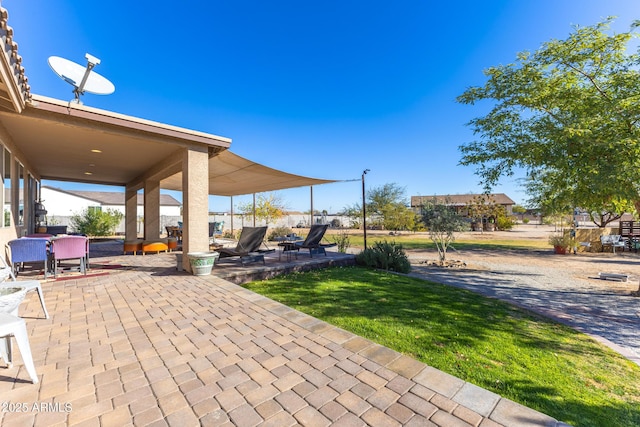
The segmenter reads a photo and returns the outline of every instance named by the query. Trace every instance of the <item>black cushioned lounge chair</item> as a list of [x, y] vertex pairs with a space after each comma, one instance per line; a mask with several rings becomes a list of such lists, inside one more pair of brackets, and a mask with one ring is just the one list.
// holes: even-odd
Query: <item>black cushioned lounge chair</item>
[[310, 257], [312, 257], [314, 253], [316, 254], [323, 253], [326, 257], [326, 252], [325, 248], [330, 247], [336, 246], [336, 243], [329, 243], [323, 244], [321, 242], [328, 227], [328, 224], [315, 224], [311, 226], [311, 227], [307, 236], [304, 241], [296, 244], [297, 248], [302, 249], [309, 249]]
[[222, 248], [215, 250], [220, 253], [220, 258], [233, 257], [239, 257], [243, 265], [248, 262], [257, 261], [261, 260], [264, 265], [264, 253], [275, 251], [272, 249], [260, 249], [266, 235], [267, 227], [243, 227], [237, 244], [235, 248]]

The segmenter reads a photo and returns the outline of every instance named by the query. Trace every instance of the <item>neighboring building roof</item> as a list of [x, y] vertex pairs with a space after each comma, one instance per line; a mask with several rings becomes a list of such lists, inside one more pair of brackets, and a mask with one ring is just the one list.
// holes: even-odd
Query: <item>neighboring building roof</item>
[[[482, 195], [480, 194], [464, 194], [460, 195], [444, 195], [422, 196], [411, 196], [411, 207], [417, 207], [421, 205], [425, 202], [431, 202], [435, 196], [437, 203], [445, 203], [451, 206], [464, 206], [473, 203], [475, 197]], [[516, 203], [506, 195], [503, 193], [498, 193], [494, 194], [489, 194], [489, 197], [499, 205], [515, 205]]]
[[[102, 205], [109, 205], [116, 206], [120, 205], [124, 206], [125, 202], [125, 196], [124, 192], [111, 192], [89, 191], [65, 190], [52, 187], [44, 186], [41, 188], [46, 188], [55, 191], [87, 199], [101, 204]], [[167, 194], [160, 194], [160, 206], [181, 206], [181, 203], [172, 196]], [[137, 206], [144, 206], [144, 194], [137, 194]]]

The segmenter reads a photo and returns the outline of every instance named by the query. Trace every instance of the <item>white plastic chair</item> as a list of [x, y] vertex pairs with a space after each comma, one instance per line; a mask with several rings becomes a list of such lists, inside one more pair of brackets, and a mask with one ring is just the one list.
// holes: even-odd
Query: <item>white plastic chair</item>
[[[33, 290], [37, 291], [46, 319], [49, 319], [49, 315], [45, 305], [42, 288], [40, 282], [37, 280], [33, 280], [17, 281], [10, 266], [6, 262], [2, 256], [0, 256], [0, 287], [12, 287], [18, 285], [25, 288], [28, 292]], [[10, 276], [13, 281], [6, 281]]]
[[13, 363], [12, 352], [12, 347], [11, 336], [15, 337], [20, 352], [26, 369], [31, 379], [33, 384], [38, 383], [38, 379], [34, 364], [27, 333], [26, 325], [24, 319], [5, 313], [0, 313], [0, 337], [4, 337], [0, 341], [0, 355], [6, 362], [10, 369]]
[[604, 235], [600, 237], [601, 243], [604, 251], [605, 246], [612, 246], [612, 251], [615, 255], [616, 248], [621, 248], [624, 252], [625, 242], [621, 239], [621, 235]]

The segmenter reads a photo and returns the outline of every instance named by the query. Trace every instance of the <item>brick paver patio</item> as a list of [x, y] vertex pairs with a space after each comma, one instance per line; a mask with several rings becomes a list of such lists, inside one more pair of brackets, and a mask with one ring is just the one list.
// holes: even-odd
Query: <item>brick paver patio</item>
[[[1, 425], [6, 426], [104, 425], [249, 426], [368, 426], [493, 426], [558, 425], [554, 419], [340, 329], [251, 292], [215, 276], [197, 277], [175, 271], [175, 255], [164, 254], [126, 258], [130, 263], [134, 258], [138, 268], [116, 270], [107, 275], [42, 283], [51, 319], [44, 320], [36, 293], [29, 293], [20, 309], [28, 327], [33, 355], [40, 382], [32, 385], [16, 349], [13, 369], [0, 368]], [[127, 263], [121, 256], [115, 262]]]

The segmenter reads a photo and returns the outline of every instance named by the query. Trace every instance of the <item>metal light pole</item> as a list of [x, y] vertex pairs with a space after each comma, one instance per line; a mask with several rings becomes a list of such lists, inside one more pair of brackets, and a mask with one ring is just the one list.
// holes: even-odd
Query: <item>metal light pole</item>
[[362, 201], [363, 221], [364, 243], [364, 248], [366, 251], [367, 245], [367, 240], [366, 217], [366, 208], [365, 185], [365, 175], [370, 171], [369, 169], [365, 169], [362, 174]]

